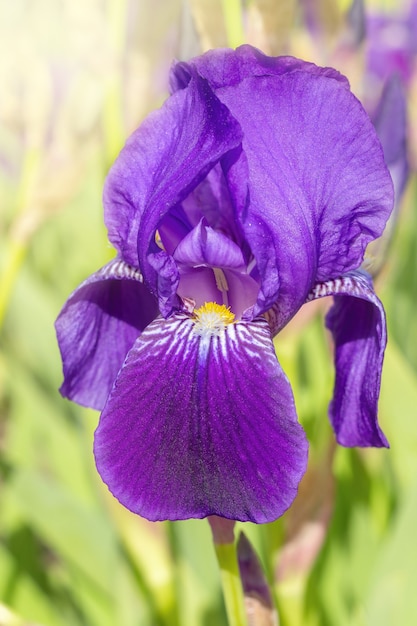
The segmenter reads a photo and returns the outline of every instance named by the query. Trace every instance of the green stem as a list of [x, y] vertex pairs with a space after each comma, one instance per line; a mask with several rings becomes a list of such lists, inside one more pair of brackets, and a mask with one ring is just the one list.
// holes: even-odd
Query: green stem
[[244, 598], [237, 557], [236, 547], [235, 543], [215, 543], [214, 545], [220, 570], [222, 590], [225, 603], [229, 626], [247, 626]]

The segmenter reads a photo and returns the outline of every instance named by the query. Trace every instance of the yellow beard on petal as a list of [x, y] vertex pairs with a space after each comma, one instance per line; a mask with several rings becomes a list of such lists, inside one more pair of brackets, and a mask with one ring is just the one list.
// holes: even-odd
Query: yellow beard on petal
[[219, 335], [225, 328], [228, 324], [232, 324], [235, 320], [235, 316], [228, 307], [213, 302], [209, 302], [194, 310], [193, 314], [195, 326], [193, 331], [198, 334], [204, 336]]

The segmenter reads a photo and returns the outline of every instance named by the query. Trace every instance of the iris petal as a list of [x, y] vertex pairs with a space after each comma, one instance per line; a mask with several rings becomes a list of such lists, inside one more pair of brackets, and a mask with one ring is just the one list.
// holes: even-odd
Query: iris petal
[[253, 76], [269, 76], [286, 74], [300, 70], [334, 79], [340, 82], [348, 89], [349, 84], [346, 78], [333, 68], [321, 68], [311, 63], [289, 56], [271, 57], [264, 54], [259, 50], [249, 45], [242, 45], [235, 50], [227, 49], [219, 49], [211, 50], [185, 63], [181, 62], [174, 64], [170, 78], [171, 88], [174, 92], [187, 86], [195, 69], [202, 76], [207, 79], [214, 89], [236, 85], [240, 83], [246, 78]]
[[229, 169], [229, 185], [237, 206], [244, 231], [258, 265], [262, 283], [258, 305], [258, 312], [266, 311], [279, 296], [283, 318], [287, 321], [303, 302], [312, 284], [357, 268], [361, 264], [366, 244], [381, 234], [392, 208], [393, 194], [391, 179], [384, 163], [382, 150], [372, 124], [358, 101], [340, 82], [309, 72], [297, 71], [285, 75], [248, 78], [235, 87], [229, 87], [218, 91], [219, 96], [239, 122], [244, 133], [242, 157]]
[[63, 395], [85, 406], [101, 410], [126, 355], [140, 333], [158, 314], [157, 302], [142, 283], [141, 273], [116, 258], [82, 283], [69, 297], [56, 322], [56, 331], [63, 362], [64, 380], [60, 390]]
[[264, 319], [226, 325], [217, 335], [198, 334], [192, 318], [176, 315], [166, 320], [158, 317], [140, 336], [128, 356], [102, 414], [95, 438], [95, 453], [98, 470], [111, 491], [126, 508], [151, 520], [200, 518], [213, 514], [237, 520], [264, 522], [276, 519], [289, 507], [294, 498], [307, 461], [307, 444], [304, 433], [297, 421], [291, 388], [276, 359], [268, 327]]
[[199, 224], [188, 233], [179, 244], [174, 253], [174, 259], [180, 264], [191, 266], [204, 265], [215, 267], [243, 269], [245, 264], [245, 260], [241, 250], [238, 245], [222, 233], [216, 231], [205, 223], [205, 220], [202, 219]]
[[326, 323], [333, 335], [335, 346], [335, 359], [336, 375], [333, 399], [329, 408], [330, 418], [339, 444], [346, 446], [365, 446], [388, 447], [388, 443], [378, 423], [377, 416], [377, 408], [381, 378], [381, 373], [386, 343], [386, 324], [383, 306], [374, 293], [370, 277], [363, 272], [356, 271], [340, 278], [316, 285], [309, 296], [310, 300], [331, 295], [335, 296], [334, 304], [327, 316]]
[[111, 241], [125, 261], [140, 268], [152, 290], [156, 292], [156, 274], [146, 258], [156, 230], [161, 220], [168, 211], [182, 201], [220, 159], [228, 151], [239, 145], [241, 138], [240, 128], [225, 106], [221, 104], [205, 80], [197, 76], [190, 82], [188, 89], [173, 95], [159, 110], [152, 113], [130, 137], [107, 176], [104, 192], [105, 219]]
[[226, 234], [240, 246], [244, 248], [244, 239], [239, 224], [236, 220], [235, 210], [230, 197], [226, 179], [223, 172], [223, 159], [231, 157], [229, 152], [208, 174], [206, 178], [197, 186], [183, 202], [184, 209], [189, 219], [194, 226], [198, 224], [203, 215], [209, 225], [217, 231]]
[[205, 303], [212, 301], [230, 307], [238, 320], [243, 316], [247, 319], [252, 319], [253, 308], [259, 289], [258, 283], [246, 273], [227, 269], [219, 270], [206, 267], [182, 270], [179, 283], [178, 292], [181, 298], [194, 301], [196, 309]]

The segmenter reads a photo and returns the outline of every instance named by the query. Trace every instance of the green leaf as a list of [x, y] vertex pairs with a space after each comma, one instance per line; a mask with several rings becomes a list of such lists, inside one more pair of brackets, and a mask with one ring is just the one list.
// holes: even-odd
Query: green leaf
[[398, 514], [391, 534], [385, 544], [377, 561], [366, 611], [366, 626], [390, 626], [394, 624], [409, 625], [417, 623], [417, 597], [416, 593], [417, 583], [417, 543], [415, 539], [417, 514], [417, 485], [415, 481], [413, 486], [408, 490]]
[[117, 543], [108, 522], [100, 511], [84, 505], [52, 478], [35, 471], [16, 469], [10, 482], [10, 497], [14, 500], [22, 515], [60, 558], [73, 565], [103, 592], [103, 602], [107, 601], [105, 596], [110, 595], [114, 582], [114, 569], [117, 558]]
[[220, 590], [220, 580], [210, 530], [206, 520], [186, 520], [169, 524], [171, 544], [177, 565], [176, 590], [178, 601], [178, 625], [183, 626], [194, 626], [198, 624], [207, 624], [207, 626], [226, 626], [226, 618], [221, 601]]
[[395, 342], [392, 340], [388, 342], [385, 358], [379, 407], [380, 422], [391, 446], [389, 456], [391, 460], [395, 474], [402, 485], [406, 486], [413, 482], [417, 472], [417, 422], [415, 415], [417, 404], [417, 373], [399, 350]]

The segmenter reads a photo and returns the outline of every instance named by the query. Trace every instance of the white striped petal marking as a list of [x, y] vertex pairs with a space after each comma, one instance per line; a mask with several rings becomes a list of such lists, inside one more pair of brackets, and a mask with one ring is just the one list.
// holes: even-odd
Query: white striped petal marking
[[[177, 314], [168, 319], [159, 318], [153, 321], [135, 342], [117, 379], [101, 417], [95, 437], [95, 453], [98, 470], [111, 491], [127, 508], [151, 520], [199, 518], [214, 514], [237, 520], [261, 522], [272, 521], [281, 515], [293, 501], [307, 462], [307, 440], [297, 420], [291, 388], [276, 358], [267, 322], [262, 317], [249, 322], [231, 321], [232, 314], [223, 306], [206, 304], [192, 316]], [[220, 308], [219, 317], [225, 316], [225, 323], [217, 323], [208, 331], [208, 319], [215, 317], [215, 306]]]

